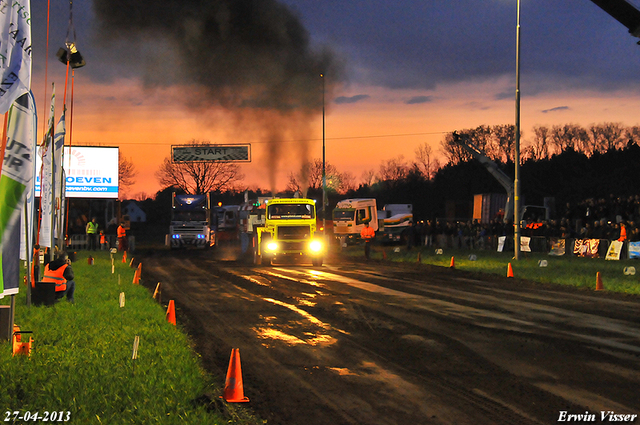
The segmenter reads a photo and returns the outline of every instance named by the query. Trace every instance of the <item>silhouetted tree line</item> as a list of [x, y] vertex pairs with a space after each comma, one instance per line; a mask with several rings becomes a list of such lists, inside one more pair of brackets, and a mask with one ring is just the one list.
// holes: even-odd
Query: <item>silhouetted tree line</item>
[[[524, 203], [542, 205], [545, 197], [554, 197], [558, 216], [562, 215], [566, 204], [576, 205], [590, 198], [628, 197], [640, 194], [640, 180], [634, 174], [640, 170], [640, 126], [626, 127], [619, 123], [593, 124], [587, 128], [574, 124], [559, 125], [550, 127], [536, 126], [531, 139], [522, 141], [521, 156], [521, 188]], [[447, 161], [442, 167], [427, 144], [418, 147], [414, 161], [407, 161], [401, 156], [384, 161], [377, 172], [373, 170], [365, 172], [362, 177], [363, 182], [356, 188], [351, 182], [342, 190], [332, 186], [327, 192], [327, 219], [338, 200], [353, 197], [376, 198], [380, 208], [387, 203], [412, 203], [417, 220], [445, 218], [453, 213], [446, 210], [447, 205], [457, 205], [456, 218], [470, 218], [474, 194], [503, 193], [504, 189], [492, 175], [464, 149], [455, 143], [453, 132], [445, 135], [440, 147]], [[513, 125], [498, 125], [459, 130], [455, 133], [469, 139], [497, 164], [504, 173], [513, 178], [515, 133]], [[149, 199], [141, 202], [149, 221], [168, 225], [172, 188], [157, 192], [155, 200]], [[212, 202], [227, 204], [240, 204], [244, 198], [244, 190], [224, 190], [212, 193]], [[306, 196], [317, 200], [321, 207], [322, 190], [317, 175]], [[271, 196], [267, 189], [249, 191], [249, 197]], [[289, 191], [284, 195], [292, 195], [293, 181], [296, 176], [291, 175]], [[353, 176], [347, 176], [346, 181], [353, 181]], [[317, 170], [318, 160], [312, 163]]]
[[[625, 127], [617, 123], [603, 123], [586, 128], [573, 124], [549, 127], [539, 126], [534, 127], [534, 138], [521, 148], [521, 169], [520, 184], [524, 203], [542, 205], [545, 197], [554, 197], [558, 215], [562, 214], [564, 206], [568, 203], [575, 205], [589, 198], [625, 197], [640, 194], [640, 180], [634, 176], [640, 169], [640, 126]], [[406, 167], [400, 178], [381, 179], [371, 184], [362, 184], [356, 189], [346, 193], [346, 197], [375, 197], [381, 206], [388, 203], [413, 203], [416, 219], [447, 218], [446, 203], [461, 206], [455, 214], [468, 218], [471, 214], [473, 195], [485, 193], [504, 193], [504, 189], [494, 177], [460, 145], [455, 143], [455, 138], [452, 131], [446, 135], [441, 145], [447, 163], [431, 174], [423, 173], [418, 162]], [[482, 126], [456, 132], [467, 137], [498, 165], [501, 170], [513, 180], [514, 174], [514, 158], [515, 132], [513, 126]], [[392, 160], [382, 166], [392, 166]]]

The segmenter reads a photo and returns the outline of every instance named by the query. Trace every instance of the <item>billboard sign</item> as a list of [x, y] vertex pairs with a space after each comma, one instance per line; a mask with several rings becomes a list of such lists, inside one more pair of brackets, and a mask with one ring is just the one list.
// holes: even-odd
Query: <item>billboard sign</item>
[[[66, 196], [73, 198], [118, 198], [119, 147], [109, 147], [65, 146], [63, 164], [66, 175]], [[38, 154], [36, 162], [36, 196], [40, 196], [40, 172], [42, 159]]]
[[172, 146], [172, 158], [173, 162], [251, 162], [250, 151], [250, 144], [245, 145], [192, 145]]

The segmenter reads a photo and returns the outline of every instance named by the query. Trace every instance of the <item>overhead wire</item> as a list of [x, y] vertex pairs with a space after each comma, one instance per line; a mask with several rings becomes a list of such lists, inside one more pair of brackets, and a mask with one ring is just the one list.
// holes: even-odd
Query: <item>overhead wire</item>
[[[397, 137], [410, 137], [432, 135], [446, 134], [450, 131], [440, 131], [436, 132], [406, 133], [375, 135], [352, 136], [334, 137], [329, 137], [325, 139], [327, 141], [363, 139]], [[272, 140], [258, 140], [239, 143], [218, 143], [221, 145], [231, 145], [262, 144], [274, 143]], [[315, 138], [311, 139], [280, 140], [278, 140], [278, 143], [291, 143], [314, 142], [318, 142], [322, 141], [322, 138]], [[114, 142], [109, 145], [157, 145], [157, 142]], [[177, 146], [180, 143], [176, 143]]]

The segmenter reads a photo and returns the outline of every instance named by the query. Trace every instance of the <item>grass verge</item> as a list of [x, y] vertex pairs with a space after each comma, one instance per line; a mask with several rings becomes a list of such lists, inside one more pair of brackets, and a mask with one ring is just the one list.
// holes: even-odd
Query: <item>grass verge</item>
[[[95, 265], [88, 265], [86, 253], [82, 253], [73, 265], [76, 284], [75, 304], [62, 300], [52, 307], [26, 307], [26, 289], [22, 285], [16, 298], [15, 321], [23, 331], [33, 331], [34, 347], [31, 356], [12, 356], [10, 342], [0, 342], [0, 401], [2, 420], [7, 420], [7, 411], [34, 412], [68, 412], [72, 423], [93, 424], [241, 424], [256, 423], [249, 413], [239, 408], [210, 401], [223, 391], [202, 369], [198, 355], [191, 348], [187, 334], [165, 321], [165, 308], [154, 301], [145, 287], [132, 284], [134, 271], [117, 253], [112, 274], [112, 260], [107, 252], [94, 253]], [[134, 339], [139, 336], [138, 359], [132, 360]], [[120, 293], [124, 293], [124, 308], [119, 303]], [[9, 304], [9, 297], [5, 297], [0, 304]], [[214, 380], [222, 383], [223, 378]]]
[[[640, 295], [640, 262], [636, 260], [606, 260], [602, 258], [584, 258], [571, 255], [553, 256], [543, 253], [523, 253], [518, 261], [513, 259], [514, 251], [501, 253], [490, 250], [467, 250], [445, 249], [442, 254], [437, 254], [435, 249], [415, 247], [410, 250], [403, 246], [377, 246], [372, 247], [371, 258], [375, 260], [384, 260], [396, 262], [417, 263], [426, 264], [450, 268], [452, 257], [456, 269], [472, 272], [485, 273], [506, 276], [509, 262], [512, 266], [514, 277], [549, 284], [563, 285], [596, 290], [596, 275], [599, 271], [606, 291]], [[342, 254], [354, 257], [364, 257], [363, 248], [360, 244], [343, 248]], [[638, 268], [638, 272], [634, 275], [623, 273], [626, 267]]]

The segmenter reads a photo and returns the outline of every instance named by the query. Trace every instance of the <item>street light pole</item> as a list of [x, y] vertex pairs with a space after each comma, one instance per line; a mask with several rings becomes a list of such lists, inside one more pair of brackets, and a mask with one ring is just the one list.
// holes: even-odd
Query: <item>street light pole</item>
[[514, 193], [514, 247], [515, 251], [514, 258], [520, 260], [520, 235], [521, 231], [520, 214], [520, 126], [520, 9], [521, 1], [517, 0], [517, 17], [516, 40], [516, 95], [515, 99], [516, 103], [515, 130], [515, 156], [514, 160], [515, 164]]
[[322, 193], [323, 227], [323, 236], [327, 235], [326, 234], [326, 201], [325, 203], [326, 195], [326, 161], [325, 138], [325, 83], [324, 74], [319, 74], [322, 79], [322, 132], [323, 136], [322, 159], [322, 181], [323, 189]]

